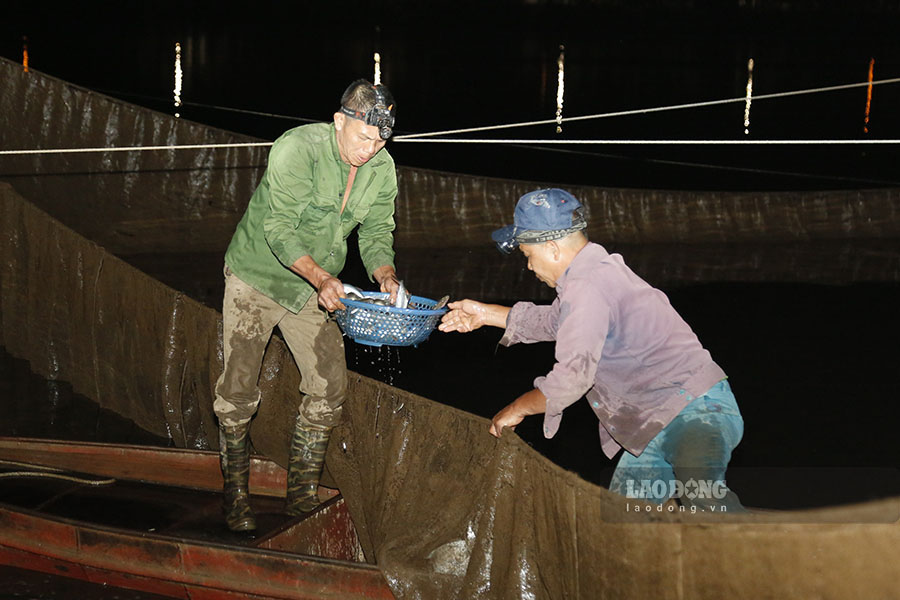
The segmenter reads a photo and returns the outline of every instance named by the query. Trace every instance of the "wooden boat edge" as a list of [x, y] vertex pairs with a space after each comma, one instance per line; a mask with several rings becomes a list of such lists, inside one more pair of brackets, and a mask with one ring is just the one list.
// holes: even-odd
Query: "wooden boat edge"
[[[29, 463], [45, 467], [62, 469], [108, 477], [207, 490], [221, 490], [222, 480], [216, 451], [90, 442], [76, 442], [31, 438], [0, 437], [0, 460], [21, 461], [22, 455], [27, 453]], [[254, 455], [251, 460], [250, 486], [254, 494], [283, 497], [285, 492], [286, 476], [284, 469], [265, 457]]]
[[118, 585], [133, 579], [132, 588], [161, 593], [161, 589], [196, 588], [227, 593], [251, 594], [255, 597], [291, 600], [303, 598], [393, 598], [379, 569], [372, 565], [294, 554], [277, 550], [237, 547], [134, 532], [44, 515], [26, 509], [0, 504], [0, 562], [24, 568], [32, 567], [9, 560], [16, 555], [42, 557], [43, 566], [52, 566], [54, 574]]
[[[239, 547], [208, 541], [197, 541], [88, 523], [0, 503], [0, 563], [64, 576], [182, 598], [216, 598], [247, 597], [289, 600], [320, 598], [393, 598], [380, 570], [373, 565], [288, 552], [270, 547]], [[216, 452], [101, 443], [0, 437], [0, 460], [21, 462], [97, 475], [216, 491], [222, 487]], [[251, 479], [272, 496], [284, 496], [284, 470], [265, 458], [255, 457]]]

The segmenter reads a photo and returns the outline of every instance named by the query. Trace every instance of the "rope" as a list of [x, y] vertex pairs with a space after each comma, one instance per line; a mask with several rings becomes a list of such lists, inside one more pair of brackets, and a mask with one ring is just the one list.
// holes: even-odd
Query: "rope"
[[[860, 145], [867, 144], [880, 145], [899, 144], [900, 139], [800, 140], [645, 140], [638, 139], [626, 140], [605, 140], [601, 139], [583, 140], [529, 139], [411, 139], [407, 138], [399, 141], [426, 143], [514, 144], [526, 145], [533, 144], [572, 145]], [[206, 149], [215, 149], [271, 146], [273, 142], [255, 142], [250, 143], [169, 145], [159, 146], [131, 146], [123, 147], [38, 149], [24, 150], [1, 150], [0, 155], [23, 155], [113, 152]]]
[[202, 144], [170, 145], [113, 147], [87, 148], [68, 148], [21, 150], [6, 150], [0, 151], [0, 155], [22, 155], [76, 153], [109, 152], [144, 151], [167, 150], [210, 149], [271, 146], [273, 142], [248, 142], [242, 143]]
[[0, 459], [0, 465], [6, 465], [18, 467], [22, 467], [46, 471], [61, 472], [61, 469], [45, 466], [39, 465], [35, 465], [30, 463], [8, 460], [4, 459]]
[[0, 473], [0, 478], [9, 478], [36, 477], [63, 480], [94, 486], [109, 485], [115, 483], [116, 479], [93, 480], [62, 474], [61, 469], [22, 462], [0, 459], [0, 465], [6, 465], [18, 467], [24, 467], [35, 470], [27, 471], [13, 471]]
[[[557, 123], [556, 118], [535, 121], [395, 136], [394, 141], [402, 142], [520, 144], [665, 145], [799, 145], [890, 144], [900, 143], [897, 139], [867, 140], [653, 140], [575, 140], [503, 139], [427, 139], [435, 136]], [[174, 150], [214, 149], [271, 146], [273, 142], [249, 142], [243, 143], [140, 146], [89, 148], [72, 148], [17, 150], [0, 150], [0, 155], [19, 155]], [[565, 122], [615, 117], [710, 106], [745, 101], [746, 97], [725, 99], [649, 108], [603, 113], [565, 118]], [[805, 89], [754, 96], [753, 100], [760, 100], [849, 89], [859, 87], [900, 82], [900, 77], [875, 81]]]
[[[584, 120], [616, 117], [711, 106], [739, 102], [746, 102], [747, 96], [741, 97], [649, 108], [595, 114], [564, 118], [562, 122], [570, 122]], [[556, 118], [536, 121], [442, 131], [396, 136], [394, 141], [411, 141], [417, 138], [429, 137], [444, 135], [539, 125], [556, 124]], [[823, 87], [751, 96], [753, 100], [761, 100], [799, 95], [843, 90], [852, 88], [872, 85], [896, 83], [900, 82], [900, 77], [876, 81]]]
[[[310, 123], [321, 122], [321, 119], [308, 118], [282, 114], [245, 109], [187, 101], [183, 101], [181, 106], [187, 106], [212, 109], [229, 112], [297, 121]], [[118, 97], [123, 97], [138, 98], [167, 104], [171, 103], [171, 99], [141, 94], [137, 94], [123, 91], [99, 88], [95, 90], [101, 93]]]
[[470, 139], [405, 139], [401, 141], [428, 143], [474, 143], [497, 144], [537, 144], [614, 145], [811, 145], [815, 144], [828, 145], [857, 144], [895, 144], [900, 143], [900, 139], [806, 140], [661, 140], [604, 140], [600, 139], [586, 140], [521, 139]]
[[93, 480], [55, 473], [27, 471], [14, 472], [10, 472], [0, 473], [0, 478], [12, 478], [35, 477], [50, 479], [55, 479], [69, 481], [92, 486], [101, 486], [113, 484], [117, 481], [115, 479]]

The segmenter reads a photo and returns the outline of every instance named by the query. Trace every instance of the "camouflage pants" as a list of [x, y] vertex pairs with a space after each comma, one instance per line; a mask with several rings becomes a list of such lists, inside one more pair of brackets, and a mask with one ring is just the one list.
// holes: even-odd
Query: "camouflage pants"
[[214, 410], [222, 426], [234, 426], [248, 422], [256, 412], [260, 399], [258, 383], [264, 352], [275, 327], [279, 329], [301, 373], [300, 393], [303, 397], [299, 410], [300, 420], [316, 426], [332, 427], [340, 422], [341, 409], [346, 393], [346, 363], [342, 336], [337, 324], [318, 306], [316, 293], [296, 315], [236, 277], [226, 265], [223, 313], [224, 369], [216, 384]]

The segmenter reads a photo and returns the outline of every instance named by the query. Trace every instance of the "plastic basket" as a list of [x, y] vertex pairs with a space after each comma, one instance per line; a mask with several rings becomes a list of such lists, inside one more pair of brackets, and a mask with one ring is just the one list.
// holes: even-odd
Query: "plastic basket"
[[[357, 343], [373, 346], [389, 345], [394, 346], [414, 346], [426, 340], [447, 308], [433, 309], [437, 302], [431, 299], [417, 296], [411, 296], [408, 308], [398, 308], [390, 306], [382, 306], [348, 298], [340, 299], [347, 308], [334, 311], [337, 321], [343, 332]], [[365, 297], [386, 300], [390, 294], [377, 292], [362, 292]]]

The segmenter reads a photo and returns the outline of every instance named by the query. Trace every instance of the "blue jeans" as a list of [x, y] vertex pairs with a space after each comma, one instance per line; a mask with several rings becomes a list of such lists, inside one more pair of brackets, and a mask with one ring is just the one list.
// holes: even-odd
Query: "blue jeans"
[[658, 434], [652, 439], [639, 457], [625, 451], [619, 461], [610, 484], [610, 490], [630, 498], [637, 498], [661, 504], [673, 496], [683, 505], [714, 509], [726, 507], [722, 512], [743, 510], [737, 495], [725, 486], [725, 473], [733, 450], [741, 440], [745, 426], [728, 381], [723, 379], [701, 396], [694, 399]]

